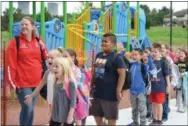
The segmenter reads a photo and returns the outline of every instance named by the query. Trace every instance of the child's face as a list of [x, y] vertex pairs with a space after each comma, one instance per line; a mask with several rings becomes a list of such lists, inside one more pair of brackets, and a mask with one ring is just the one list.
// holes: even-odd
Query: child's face
[[49, 51], [49, 55], [47, 60], [48, 64], [48, 67], [51, 68], [54, 60], [55, 58], [56, 57], [54, 53], [50, 52]]
[[167, 50], [164, 45], [160, 46], [162, 47], [161, 50], [161, 55], [164, 57], [168, 56], [167, 55]]
[[103, 51], [105, 52], [109, 52], [112, 51], [115, 45], [111, 40], [110, 37], [103, 37], [102, 44], [101, 46]]
[[147, 63], [148, 61], [148, 57], [146, 53], [143, 53], [142, 60], [143, 58], [144, 63]]
[[133, 50], [132, 55], [133, 60], [140, 61], [141, 59], [141, 55], [138, 51], [134, 51]]
[[144, 50], [145, 53], [150, 54], [150, 50], [148, 48]]
[[159, 59], [161, 54], [160, 53], [159, 49], [157, 48], [153, 48], [152, 51], [152, 55], [154, 60], [158, 60]]
[[186, 53], [185, 55], [184, 51], [180, 51], [179, 56], [180, 60], [184, 60], [186, 57]]
[[71, 55], [71, 59], [73, 63], [75, 59], [75, 58], [74, 54], [72, 57]]
[[178, 58], [180, 54], [180, 50], [178, 48], [178, 51], [177, 49], [175, 54]]
[[53, 71], [55, 75], [56, 78], [60, 78], [63, 74], [63, 69], [61, 65], [57, 62], [54, 62], [53, 65]]

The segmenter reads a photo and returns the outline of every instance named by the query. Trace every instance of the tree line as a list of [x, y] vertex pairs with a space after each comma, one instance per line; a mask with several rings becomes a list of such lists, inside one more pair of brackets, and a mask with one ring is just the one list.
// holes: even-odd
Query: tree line
[[140, 5], [140, 7], [144, 10], [146, 17], [146, 29], [149, 29], [151, 25], [152, 26], [159, 26], [163, 25], [163, 20], [166, 15], [170, 14], [170, 9], [164, 6], [162, 8], [158, 10], [155, 8], [154, 7], [151, 11], [150, 8], [146, 5]]

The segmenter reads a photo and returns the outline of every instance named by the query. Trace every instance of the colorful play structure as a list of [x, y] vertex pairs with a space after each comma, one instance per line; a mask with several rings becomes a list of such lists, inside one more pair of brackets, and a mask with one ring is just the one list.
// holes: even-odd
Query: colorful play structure
[[[72, 24], [67, 24], [67, 3], [63, 1], [63, 10], [64, 22], [62, 22], [56, 18], [51, 21], [44, 22], [44, 2], [41, 2], [41, 17], [40, 22], [35, 22], [35, 26], [36, 25], [40, 34], [44, 40], [47, 47], [50, 50], [54, 49], [60, 46], [66, 48], [72, 48], [76, 50], [78, 55], [80, 64], [84, 64], [91, 65], [91, 57], [93, 49], [95, 54], [100, 51], [101, 40], [104, 33], [111, 32], [117, 35], [117, 41], [123, 43], [127, 51], [131, 51], [131, 44], [133, 40], [137, 40], [137, 43], [134, 43], [134, 46], [145, 48], [150, 47], [150, 43], [145, 29], [146, 21], [146, 17], [144, 12], [139, 6], [139, 2], [137, 2], [137, 7], [135, 8], [129, 6], [129, 2], [112, 2], [112, 4], [105, 5], [105, 2], [101, 2], [101, 8], [94, 8], [90, 6], [87, 1], [85, 7], [85, 8], [79, 17], [75, 19], [75, 15], [73, 12], [72, 20]], [[9, 1], [9, 16], [10, 20], [9, 25], [9, 29], [12, 29], [12, 32], [10, 32], [10, 38], [20, 33], [20, 22], [13, 23], [13, 3]], [[36, 2], [33, 2], [33, 19], [36, 20]]]

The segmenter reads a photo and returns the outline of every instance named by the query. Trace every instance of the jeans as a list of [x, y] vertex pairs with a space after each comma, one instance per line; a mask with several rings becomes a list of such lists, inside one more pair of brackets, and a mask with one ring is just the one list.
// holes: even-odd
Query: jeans
[[165, 97], [166, 100], [165, 101], [163, 104], [163, 112], [162, 119], [168, 119], [168, 115], [169, 107], [168, 103], [169, 101], [169, 94], [166, 94]]
[[32, 93], [35, 88], [18, 88], [20, 89], [16, 89], [16, 93], [20, 104], [21, 106], [20, 119], [19, 117], [20, 124], [21, 126], [25, 125], [30, 126], [32, 126], [33, 122], [34, 112], [34, 106], [36, 103], [37, 97], [39, 96], [35, 96], [32, 101], [31, 103], [27, 104], [24, 103], [25, 97], [26, 96], [32, 94]]

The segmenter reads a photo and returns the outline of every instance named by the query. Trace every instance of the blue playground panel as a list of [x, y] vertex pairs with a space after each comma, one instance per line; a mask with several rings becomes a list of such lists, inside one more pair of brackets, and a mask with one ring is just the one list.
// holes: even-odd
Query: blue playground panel
[[[139, 31], [140, 37], [139, 35], [139, 40], [141, 43], [142, 49], [149, 48], [151, 47], [151, 44], [146, 32], [146, 26], [145, 28], [146, 24], [146, 18], [144, 10], [141, 8], [139, 8], [139, 25], [140, 23], [139, 27], [140, 26], [139, 30], [141, 31]], [[134, 19], [134, 14], [136, 11], [135, 7], [130, 7], [131, 14], [131, 18]]]
[[46, 22], [45, 25], [45, 42], [48, 49], [49, 50], [51, 50], [56, 49], [56, 48], [61, 46], [62, 48], [64, 45], [64, 27], [65, 27], [63, 22], [62, 22], [58, 19], [56, 18], [51, 21]]
[[116, 20], [117, 18], [116, 22], [117, 30], [116, 28], [116, 33], [119, 34], [124, 34], [125, 35], [124, 36], [119, 36], [118, 34], [117, 38], [117, 42], [121, 42], [126, 43], [127, 41], [127, 35], [126, 37], [125, 34], [129, 34], [128, 33], [128, 23], [127, 19], [128, 11], [126, 8], [126, 6], [124, 2], [120, 2], [116, 3], [116, 16], [117, 14]]
[[[101, 48], [101, 43], [102, 35], [100, 34], [87, 33], [86, 35], [87, 39], [92, 41], [93, 43], [94, 41], [95, 46], [94, 44], [94, 50], [95, 54], [99, 52], [100, 52]], [[87, 54], [86, 52], [87, 57], [91, 57], [92, 55], [92, 50], [93, 46], [92, 48], [92, 43], [88, 42], [87, 40], [86, 45], [87, 50], [86, 48], [86, 50]], [[93, 21], [87, 24], [87, 29], [85, 30], [90, 31], [94, 31], [94, 28], [97, 23], [97, 21]], [[102, 32], [103, 27], [100, 23], [98, 29], [96, 32], [96, 33], [98, 32]], [[87, 66], [90, 66], [92, 62], [92, 61], [90, 58], [86, 63]]]
[[98, 21], [99, 18], [101, 13], [101, 10], [97, 9], [91, 9], [90, 12], [90, 21], [94, 21], [92, 20]]

